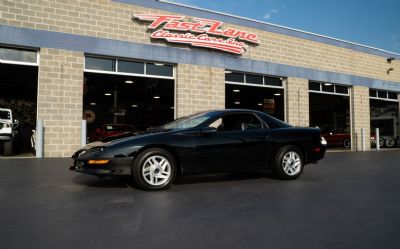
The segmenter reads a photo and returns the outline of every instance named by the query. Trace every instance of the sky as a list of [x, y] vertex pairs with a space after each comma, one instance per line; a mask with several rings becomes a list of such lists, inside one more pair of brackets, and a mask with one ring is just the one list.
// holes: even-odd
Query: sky
[[182, 0], [169, 0], [169, 2], [174, 2], [203, 8], [258, 20], [331, 37], [361, 44], [378, 48], [396, 53], [400, 53], [400, 0], [287, 0]]

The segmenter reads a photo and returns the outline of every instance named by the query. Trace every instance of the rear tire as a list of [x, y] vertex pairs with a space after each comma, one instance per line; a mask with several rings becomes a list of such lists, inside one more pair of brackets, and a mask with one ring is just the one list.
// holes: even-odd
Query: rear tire
[[392, 137], [390, 137], [386, 139], [385, 144], [387, 148], [391, 148], [395, 147], [396, 143], [396, 139]]
[[132, 164], [132, 177], [134, 182], [138, 187], [142, 189], [151, 191], [168, 189], [173, 181], [176, 175], [176, 162], [173, 156], [167, 151], [163, 149], [159, 148], [152, 148], [146, 150], [139, 154]]
[[6, 141], [8, 142], [4, 142], [3, 145], [3, 152], [4, 156], [11, 156], [13, 153], [13, 142], [11, 141]]
[[299, 148], [295, 146], [288, 145], [281, 148], [276, 155], [274, 162], [274, 174], [279, 178], [289, 180], [298, 178], [302, 173], [304, 166], [303, 154]]
[[350, 149], [351, 147], [351, 143], [350, 139], [344, 139], [343, 142], [343, 147], [347, 149]]

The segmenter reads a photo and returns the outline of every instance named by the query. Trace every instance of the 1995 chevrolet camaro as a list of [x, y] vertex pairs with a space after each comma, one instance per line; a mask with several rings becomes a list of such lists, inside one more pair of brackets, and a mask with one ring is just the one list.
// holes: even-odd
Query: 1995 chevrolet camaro
[[179, 119], [160, 127], [141, 133], [127, 133], [87, 145], [79, 150], [72, 156], [74, 163], [70, 169], [78, 172], [102, 176], [131, 175], [137, 186], [146, 190], [157, 190], [169, 188], [176, 175], [186, 175], [191, 174], [273, 170], [278, 177], [284, 179], [294, 179], [300, 176], [305, 164], [314, 163], [323, 158], [326, 150], [326, 142], [318, 128], [304, 128], [294, 127], [262, 112], [237, 109], [239, 110], [218, 110], [199, 113]]

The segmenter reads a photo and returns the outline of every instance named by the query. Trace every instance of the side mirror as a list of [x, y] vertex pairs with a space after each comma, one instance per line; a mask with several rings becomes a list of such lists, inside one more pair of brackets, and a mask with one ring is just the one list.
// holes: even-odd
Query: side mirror
[[200, 134], [204, 136], [208, 136], [214, 133], [218, 132], [218, 130], [214, 127], [205, 127], [201, 129]]
[[14, 129], [18, 128], [18, 127], [20, 124], [19, 120], [15, 119], [14, 118], [13, 127]]

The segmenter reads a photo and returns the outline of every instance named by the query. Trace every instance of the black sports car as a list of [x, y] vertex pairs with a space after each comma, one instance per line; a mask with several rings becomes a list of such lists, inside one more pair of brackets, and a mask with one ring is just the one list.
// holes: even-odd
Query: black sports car
[[314, 163], [323, 158], [326, 150], [326, 142], [318, 128], [297, 128], [261, 112], [250, 110], [214, 110], [216, 111], [203, 112], [179, 119], [158, 128], [142, 133], [127, 133], [107, 138], [100, 142], [91, 143], [79, 150], [72, 157], [75, 163], [70, 169], [75, 171], [99, 176], [114, 175], [132, 175], [134, 182], [141, 188], [148, 190], [156, 190], [168, 188], [173, 181], [176, 175], [246, 171], [260, 171], [272, 169], [279, 178], [286, 179], [296, 179], [302, 172], [305, 164]]

